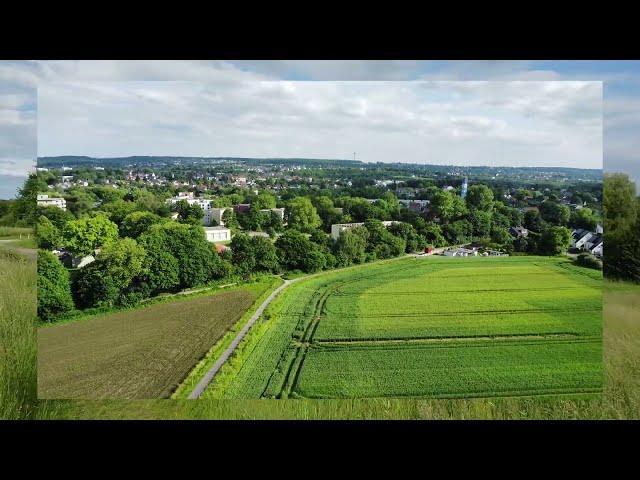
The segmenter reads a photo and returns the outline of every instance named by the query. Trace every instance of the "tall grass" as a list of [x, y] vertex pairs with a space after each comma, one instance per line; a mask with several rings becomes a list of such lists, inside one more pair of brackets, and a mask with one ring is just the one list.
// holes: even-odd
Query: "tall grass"
[[28, 418], [33, 415], [36, 397], [36, 364], [37, 356], [35, 323], [36, 317], [36, 261], [9, 252], [0, 250], [0, 418]]
[[4, 226], [0, 226], [0, 238], [6, 237], [10, 237], [19, 238], [20, 236], [27, 237], [27, 236], [31, 237], [35, 236], [32, 228], [12, 227]]

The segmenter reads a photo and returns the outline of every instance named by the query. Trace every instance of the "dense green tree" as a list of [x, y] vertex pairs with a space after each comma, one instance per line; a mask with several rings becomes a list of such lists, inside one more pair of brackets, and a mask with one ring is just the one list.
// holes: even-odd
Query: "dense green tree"
[[37, 199], [37, 195], [43, 192], [47, 192], [48, 188], [46, 183], [40, 176], [31, 173], [20, 190], [17, 198], [13, 205], [13, 216], [17, 226], [34, 226], [38, 218]]
[[481, 210], [488, 212], [492, 211], [494, 196], [493, 191], [485, 185], [473, 185], [468, 188], [468, 192], [466, 198], [466, 202], [469, 209]]
[[[365, 262], [366, 256], [366, 251], [368, 231], [362, 227], [356, 227], [356, 228], [344, 231], [339, 236], [334, 245], [333, 250], [337, 265], [342, 267]], [[363, 230], [362, 234], [358, 234], [358, 230]]]
[[308, 239], [305, 235], [294, 230], [288, 230], [278, 238], [275, 244], [277, 250], [279, 262], [281, 266], [288, 270], [301, 270], [308, 273], [316, 272], [323, 269], [326, 265], [326, 259], [319, 247]]
[[270, 239], [259, 236], [251, 238], [251, 242], [255, 259], [255, 271], [261, 272], [274, 273], [279, 272], [279, 263], [276, 248]]
[[449, 224], [445, 224], [442, 228], [443, 234], [449, 244], [454, 245], [462, 244], [470, 242], [472, 240], [473, 232], [473, 225], [468, 220], [464, 219], [462, 220], [458, 220]]
[[489, 211], [478, 209], [472, 209], [468, 214], [467, 218], [470, 222], [472, 226], [473, 237], [486, 237], [490, 235], [492, 223], [492, 213]]
[[78, 303], [85, 307], [103, 307], [124, 306], [134, 304], [149, 292], [139, 293], [133, 281], [145, 273], [146, 250], [132, 238], [113, 241], [105, 245], [95, 261], [79, 270], [75, 284]]
[[524, 213], [523, 223], [524, 227], [535, 232], [540, 233], [545, 227], [545, 223], [537, 210], [529, 210]]
[[57, 316], [73, 310], [74, 306], [70, 288], [69, 274], [57, 257], [50, 252], [38, 250], [37, 275], [38, 279], [37, 286], [38, 293], [37, 297], [38, 301], [37, 312], [39, 317], [44, 321], [52, 321]]
[[124, 218], [120, 227], [120, 235], [123, 237], [137, 238], [143, 233], [152, 225], [164, 221], [161, 217], [153, 213], [146, 211], [136, 211], [129, 214]]
[[315, 208], [309, 199], [305, 197], [296, 197], [288, 203], [286, 212], [287, 212], [288, 223], [290, 228], [309, 233], [321, 226], [321, 220]]
[[93, 253], [95, 249], [118, 238], [118, 227], [103, 214], [100, 213], [92, 217], [85, 217], [75, 220], [67, 222], [62, 233], [64, 246], [73, 253], [77, 255], [88, 255]]
[[46, 249], [50, 250], [58, 247], [62, 245], [62, 236], [60, 231], [46, 216], [39, 216], [36, 228], [36, 232], [38, 244], [38, 247], [42, 249]]
[[416, 231], [413, 226], [407, 223], [402, 222], [393, 224], [388, 227], [389, 232], [405, 241], [405, 249], [406, 253], [415, 252], [424, 248], [426, 244], [425, 238], [419, 235]]
[[152, 225], [140, 238], [142, 242], [147, 242], [142, 238], [152, 235], [158, 236], [157, 241], [161, 243], [163, 250], [169, 253], [177, 260], [179, 267], [179, 288], [189, 288], [204, 284], [210, 280], [220, 278], [224, 275], [225, 270], [218, 257], [213, 250], [210, 243], [206, 241], [203, 229], [200, 225], [185, 224], [172, 222]]
[[238, 274], [245, 276], [248, 275], [254, 271], [256, 266], [256, 258], [251, 237], [245, 234], [239, 233], [234, 236], [231, 242], [232, 262]]
[[51, 207], [39, 206], [37, 210], [38, 216], [39, 217], [43, 216], [50, 220], [59, 230], [62, 230], [67, 222], [75, 219], [72, 213], [67, 210], [63, 210], [59, 208]]
[[173, 205], [173, 211], [178, 213], [178, 222], [186, 224], [196, 225], [200, 225], [204, 216], [204, 212], [201, 207], [195, 204], [191, 205], [185, 200], [180, 200]]
[[547, 255], [558, 255], [566, 252], [570, 245], [572, 238], [570, 229], [560, 226], [553, 226], [542, 232], [538, 246], [540, 253]]
[[572, 228], [579, 228], [586, 229], [594, 232], [596, 228], [599, 221], [599, 219], [592, 209], [588, 208], [583, 208], [572, 211], [570, 215], [569, 224]]
[[635, 184], [629, 179], [628, 175], [617, 173], [615, 174], [605, 174], [603, 185], [603, 200], [602, 204], [604, 216], [604, 231], [608, 233], [614, 233], [629, 229], [636, 223], [637, 213], [636, 190]]
[[148, 287], [150, 294], [156, 294], [162, 292], [176, 290], [180, 283], [179, 275], [180, 269], [178, 261], [172, 254], [165, 249], [164, 232], [158, 228], [154, 232], [146, 232], [138, 238], [138, 242], [146, 250], [146, 270], [141, 274], [140, 282], [145, 283]]
[[442, 232], [441, 226], [433, 222], [426, 222], [423, 227], [418, 227], [417, 229], [418, 233], [422, 235], [430, 245], [432, 245], [437, 248], [442, 247], [447, 245], [447, 241]]
[[570, 209], [565, 205], [555, 202], [547, 200], [540, 205], [539, 209], [541, 218], [552, 225], [563, 226], [568, 224], [570, 216]]

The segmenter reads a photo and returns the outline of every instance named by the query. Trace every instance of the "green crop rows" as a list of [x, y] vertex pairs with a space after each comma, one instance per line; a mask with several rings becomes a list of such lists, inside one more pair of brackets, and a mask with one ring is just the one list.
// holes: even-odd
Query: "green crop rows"
[[566, 259], [542, 257], [510, 257], [506, 258], [411, 258], [341, 270], [309, 278], [292, 285], [275, 301], [207, 391], [204, 397], [223, 398], [294, 398], [467, 397], [516, 396], [598, 393], [602, 387], [602, 280], [600, 272], [576, 267]]

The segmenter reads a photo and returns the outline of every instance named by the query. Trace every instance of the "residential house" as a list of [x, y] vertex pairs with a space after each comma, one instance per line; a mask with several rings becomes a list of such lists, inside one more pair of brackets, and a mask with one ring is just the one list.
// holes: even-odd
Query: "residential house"
[[601, 257], [603, 254], [603, 235], [594, 235], [587, 241], [585, 245], [585, 249], [595, 256]]
[[593, 233], [585, 229], [577, 229], [572, 232], [572, 240], [571, 247], [578, 249], [582, 249], [585, 245], [594, 235]]
[[37, 197], [37, 205], [46, 207], [50, 206], [54, 206], [63, 210], [66, 210], [66, 200], [63, 198], [51, 197], [47, 194], [38, 194]]
[[228, 228], [220, 226], [215, 226], [213, 227], [204, 227], [205, 234], [206, 240], [213, 243], [218, 242], [231, 241], [231, 232]]
[[512, 227], [509, 229], [509, 233], [515, 238], [527, 238], [529, 233], [528, 229], [525, 228], [521, 226], [515, 226], [517, 227]]

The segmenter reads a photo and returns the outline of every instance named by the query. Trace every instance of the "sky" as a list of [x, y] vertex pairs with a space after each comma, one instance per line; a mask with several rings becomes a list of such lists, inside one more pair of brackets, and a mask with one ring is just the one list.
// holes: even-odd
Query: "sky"
[[469, 165], [532, 166], [575, 166], [577, 159], [582, 167], [602, 169], [602, 82], [554, 81], [491, 81], [487, 82], [415, 81], [252, 81], [224, 85], [194, 82], [160, 82], [54, 83], [41, 85], [38, 90], [38, 156], [83, 155], [98, 157], [142, 155], [337, 158], [346, 159], [356, 152], [356, 158], [368, 162], [390, 162]]
[[[361, 161], [423, 161], [437, 163], [485, 163], [501, 164], [509, 156], [525, 162], [594, 167], [592, 154], [602, 140], [605, 171], [622, 171], [640, 180], [640, 164], [636, 159], [640, 140], [640, 61], [166, 61], [83, 61], [0, 61], [0, 198], [12, 197], [37, 155], [80, 154], [103, 156], [141, 154], [215, 156], [299, 156], [351, 158], [354, 150]], [[603, 139], [599, 141], [595, 100], [602, 80]], [[475, 81], [456, 85], [448, 81]]]

